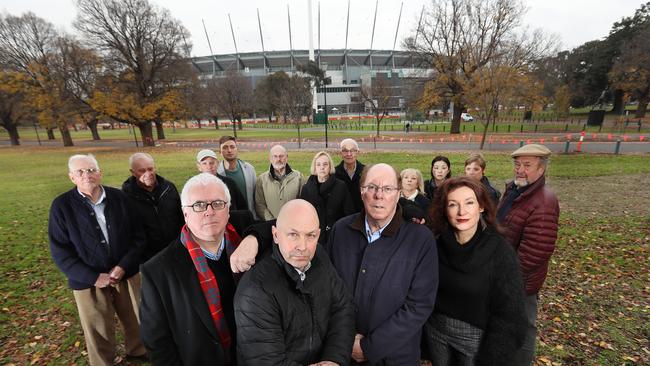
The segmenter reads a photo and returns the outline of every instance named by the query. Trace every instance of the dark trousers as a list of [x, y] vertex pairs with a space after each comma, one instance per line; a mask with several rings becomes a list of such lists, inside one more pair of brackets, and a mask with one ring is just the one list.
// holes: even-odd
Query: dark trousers
[[525, 301], [526, 323], [526, 333], [523, 345], [516, 353], [514, 360], [514, 365], [519, 366], [529, 366], [533, 363], [536, 346], [536, 336], [537, 332], [536, 323], [538, 304], [538, 294], [535, 294], [526, 296]]

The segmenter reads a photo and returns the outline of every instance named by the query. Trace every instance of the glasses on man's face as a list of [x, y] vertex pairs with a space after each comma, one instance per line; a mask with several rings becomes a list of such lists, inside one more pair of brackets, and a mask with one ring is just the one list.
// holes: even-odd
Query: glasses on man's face
[[81, 169], [73, 170], [72, 172], [75, 176], [80, 177], [81, 177], [85, 174], [92, 175], [97, 173], [101, 170], [94, 168], [91, 168], [87, 169]]
[[358, 153], [357, 152], [359, 151], [356, 149], [343, 149], [341, 150], [342, 154]]
[[362, 187], [364, 190], [373, 194], [379, 191], [383, 192], [385, 194], [390, 194], [395, 192], [398, 191], [398, 187], [386, 186], [382, 186], [382, 187], [372, 184], [370, 184]]
[[193, 211], [198, 213], [203, 212], [205, 212], [210, 205], [214, 211], [223, 210], [226, 206], [227, 204], [228, 203], [222, 200], [216, 200], [211, 202], [198, 201], [190, 205], [182, 206], [185, 207], [192, 207]]

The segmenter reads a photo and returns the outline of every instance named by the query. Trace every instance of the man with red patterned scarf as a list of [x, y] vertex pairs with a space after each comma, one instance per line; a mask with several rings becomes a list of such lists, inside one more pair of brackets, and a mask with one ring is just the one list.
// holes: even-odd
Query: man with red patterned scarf
[[213, 174], [203, 173], [189, 179], [182, 190], [181, 201], [185, 222], [178, 239], [142, 266], [142, 301], [140, 306], [142, 338], [152, 363], [156, 365], [209, 365], [236, 365], [235, 333], [236, 329], [233, 302], [238, 277], [230, 269], [229, 258], [242, 240], [229, 222], [230, 194], [226, 185]]

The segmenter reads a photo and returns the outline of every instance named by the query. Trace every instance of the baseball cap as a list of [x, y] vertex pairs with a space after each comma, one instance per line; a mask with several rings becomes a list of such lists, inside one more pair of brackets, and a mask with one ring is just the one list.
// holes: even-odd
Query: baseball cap
[[200, 151], [199, 151], [196, 158], [198, 163], [199, 162], [200, 162], [207, 157], [211, 157], [217, 159], [218, 159], [216, 153], [212, 150], [208, 149], [204, 149]]

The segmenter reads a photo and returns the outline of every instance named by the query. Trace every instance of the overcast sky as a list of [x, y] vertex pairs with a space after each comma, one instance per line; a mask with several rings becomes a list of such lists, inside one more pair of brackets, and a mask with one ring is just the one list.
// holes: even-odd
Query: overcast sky
[[[191, 32], [192, 56], [200, 56], [210, 54], [202, 22], [205, 21], [213, 52], [217, 54], [236, 52], [227, 18], [230, 13], [239, 52], [253, 52], [262, 50], [259, 32], [256, 9], [259, 9], [265, 50], [286, 50], [290, 49], [287, 15], [288, 5], [291, 18], [292, 43], [294, 49], [308, 49], [307, 0], [148, 0], [159, 6], [167, 9]], [[562, 49], [570, 49], [587, 41], [606, 37], [613, 23], [625, 16], [631, 16], [646, 0], [524, 0], [528, 10], [523, 23], [532, 29], [541, 28], [549, 33], [557, 34], [562, 42]], [[413, 33], [423, 6], [432, 0], [379, 0], [373, 49], [392, 49], [400, 10], [400, 4], [404, 3], [396, 46], [400, 50], [401, 39]], [[0, 0], [0, 12], [16, 15], [29, 11], [70, 32], [74, 31], [71, 24], [76, 15], [74, 0]], [[320, 0], [321, 26], [321, 49], [345, 48], [347, 0]], [[350, 0], [350, 18], [348, 48], [370, 48], [372, 29], [376, 0]], [[317, 29], [318, 0], [312, 0], [314, 25], [314, 47], [318, 48]]]

